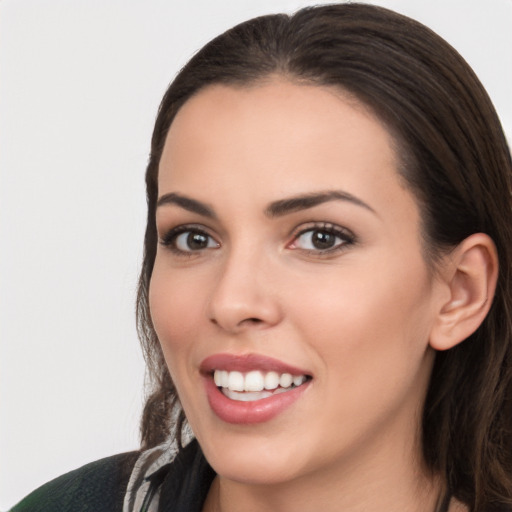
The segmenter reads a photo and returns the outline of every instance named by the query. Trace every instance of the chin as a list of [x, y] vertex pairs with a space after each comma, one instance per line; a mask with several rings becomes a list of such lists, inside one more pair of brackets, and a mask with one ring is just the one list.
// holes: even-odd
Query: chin
[[199, 440], [205, 456], [216, 473], [222, 477], [242, 483], [257, 485], [279, 484], [292, 480], [298, 476], [302, 465], [301, 460], [305, 455], [298, 453], [297, 448], [301, 443], [287, 442], [279, 435], [280, 439], [266, 437], [263, 439], [259, 437], [242, 436], [241, 438], [231, 435], [222, 440], [212, 437], [206, 443]]
[[218, 475], [229, 480], [251, 485], [276, 485], [285, 483], [295, 479], [298, 475], [297, 466], [290, 467], [290, 463], [286, 464], [280, 462], [276, 460], [270, 461], [262, 462], [261, 457], [249, 458], [244, 457], [236, 461], [213, 461], [212, 466]]

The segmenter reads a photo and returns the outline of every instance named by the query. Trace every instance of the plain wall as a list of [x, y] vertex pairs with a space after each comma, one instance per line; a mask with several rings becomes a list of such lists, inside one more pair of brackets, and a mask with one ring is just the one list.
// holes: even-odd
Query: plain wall
[[[3, 0], [0, 4], [0, 510], [5, 510], [38, 485], [85, 463], [118, 452], [137, 449], [138, 421], [143, 399], [143, 363], [135, 332], [134, 303], [145, 217], [144, 173], [155, 112], [168, 83], [190, 56], [210, 38], [238, 22], [260, 14], [283, 11], [291, 12], [310, 3], [296, 0]], [[471, 64], [490, 93], [511, 141], [512, 123], [512, 0], [429, 0], [384, 0], [375, 2], [415, 17], [445, 37]]]

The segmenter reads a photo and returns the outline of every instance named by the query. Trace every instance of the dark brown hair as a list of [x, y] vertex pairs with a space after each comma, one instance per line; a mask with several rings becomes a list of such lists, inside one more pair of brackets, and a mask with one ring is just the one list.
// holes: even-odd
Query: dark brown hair
[[351, 93], [373, 110], [394, 136], [402, 163], [399, 171], [421, 207], [426, 261], [435, 266], [436, 255], [454, 246], [473, 233], [484, 232], [491, 236], [497, 246], [500, 267], [496, 296], [487, 318], [472, 336], [451, 350], [437, 353], [424, 409], [422, 429], [423, 453], [427, 466], [444, 477], [452, 493], [476, 512], [512, 504], [512, 370], [511, 261], [512, 239], [511, 184], [512, 167], [510, 153], [497, 114], [481, 83], [461, 56], [441, 38], [418, 22], [380, 7], [350, 3], [301, 9], [294, 15], [271, 15], [252, 19], [225, 32], [203, 47], [178, 74], [164, 96], [156, 119], [146, 177], [148, 210], [143, 263], [137, 299], [138, 326], [149, 373], [149, 390], [141, 425], [143, 449], [154, 446], [172, 434], [180, 439], [184, 416], [152, 325], [148, 302], [148, 292], [157, 244], [155, 221], [158, 168], [167, 133], [177, 111], [192, 96], [210, 84], [250, 85], [276, 74], [299, 83], [336, 86]]

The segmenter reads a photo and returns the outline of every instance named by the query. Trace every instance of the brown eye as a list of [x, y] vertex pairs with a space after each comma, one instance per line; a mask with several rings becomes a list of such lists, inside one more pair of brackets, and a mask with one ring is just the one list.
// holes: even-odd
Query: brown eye
[[186, 252], [199, 251], [210, 248], [215, 248], [220, 245], [210, 236], [202, 232], [188, 230], [190, 231], [185, 231], [177, 235], [174, 239], [173, 244], [178, 251]]
[[336, 238], [333, 234], [320, 231], [315, 231], [311, 236], [311, 242], [314, 247], [321, 250], [326, 249], [332, 248], [336, 243]]
[[297, 248], [308, 250], [313, 250], [323, 251], [332, 249], [346, 242], [342, 237], [326, 230], [312, 229], [302, 233], [296, 240], [294, 244]]
[[292, 243], [288, 246], [290, 249], [299, 250], [311, 254], [323, 255], [334, 254], [342, 250], [355, 243], [356, 239], [354, 234], [346, 228], [329, 223], [312, 223], [314, 224], [305, 225], [295, 236]]

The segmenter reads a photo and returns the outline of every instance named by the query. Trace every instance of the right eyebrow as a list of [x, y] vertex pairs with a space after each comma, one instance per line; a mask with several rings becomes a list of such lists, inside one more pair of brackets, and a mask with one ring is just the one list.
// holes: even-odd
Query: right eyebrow
[[164, 205], [174, 204], [188, 211], [210, 218], [215, 219], [216, 215], [212, 208], [206, 204], [197, 200], [175, 193], [167, 193], [160, 197], [157, 202], [157, 208]]
[[280, 200], [273, 202], [266, 208], [265, 212], [268, 217], [273, 218], [283, 216], [290, 213], [315, 207], [320, 204], [336, 200], [345, 201], [366, 209], [376, 214], [375, 210], [365, 202], [353, 195], [347, 192], [339, 190], [329, 190], [304, 194], [285, 199]]

